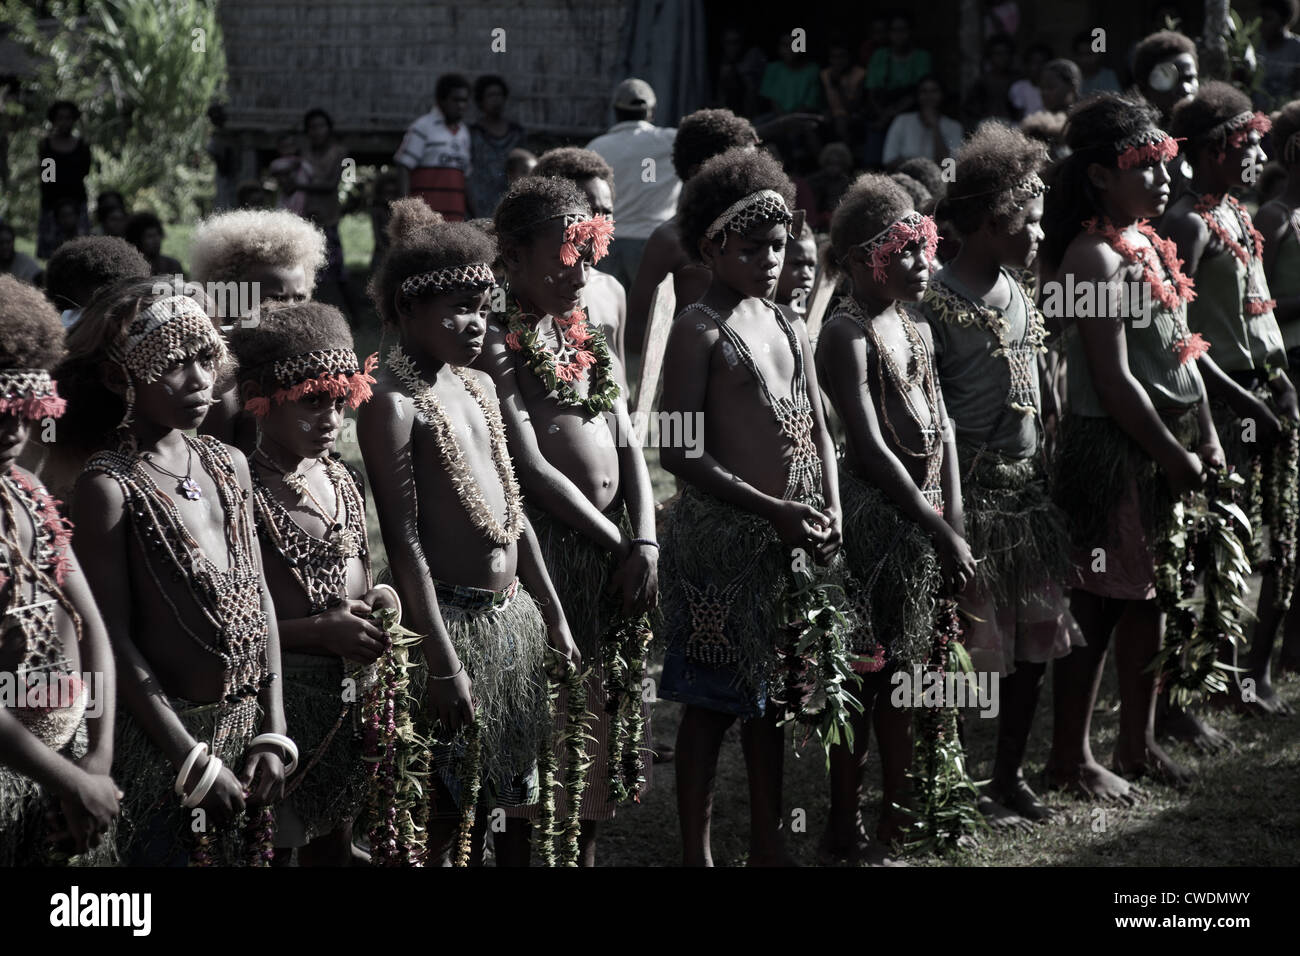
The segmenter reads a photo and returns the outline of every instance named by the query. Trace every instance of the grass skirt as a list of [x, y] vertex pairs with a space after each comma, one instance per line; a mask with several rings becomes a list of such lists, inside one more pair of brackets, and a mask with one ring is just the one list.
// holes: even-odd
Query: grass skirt
[[[277, 811], [276, 846], [297, 848], [354, 820], [365, 798], [370, 772], [362, 758], [363, 748], [360, 703], [369, 684], [374, 681], [374, 666], [362, 669], [339, 658], [288, 652], [283, 654], [283, 703], [288, 732], [300, 749], [300, 770], [286, 783], [286, 799]], [[347, 688], [349, 701], [344, 701], [345, 675], [355, 682]]]
[[[173, 789], [177, 771], [125, 707], [118, 708], [112, 776], [126, 793], [118, 826], [117, 852], [121, 861], [128, 865], [186, 865], [196, 834], [194, 830], [195, 811], [185, 809]], [[243, 772], [247, 747], [260, 730], [261, 712], [256, 698], [246, 698], [234, 703], [197, 704], [176, 698], [169, 701], [187, 732], [198, 742], [204, 742], [236, 777]], [[212, 843], [210, 854], [215, 866], [242, 866], [246, 854], [239, 818], [220, 828], [211, 820], [206, 829]], [[223, 717], [236, 713], [250, 729], [245, 733], [234, 733], [216, 742], [217, 727]]]
[[859, 624], [850, 650], [857, 656], [875, 656], [876, 645], [884, 649], [884, 660], [892, 667], [906, 668], [927, 661], [931, 653], [937, 609], [936, 597], [942, 586], [938, 559], [926, 533], [899, 510], [879, 489], [862, 481], [841, 463], [839, 470], [845, 561], [855, 585], [848, 590]]
[[[455, 650], [473, 684], [480, 743], [481, 799], [489, 806], [516, 806], [537, 801], [536, 757], [540, 742], [551, 734], [544, 660], [547, 644], [546, 625], [532, 597], [521, 585], [512, 599], [493, 607], [485, 603], [495, 592], [463, 587], [436, 585], [441, 616]], [[460, 770], [466, 747], [463, 729], [450, 739], [440, 737], [426, 706], [427, 665], [418, 647], [413, 653], [412, 689], [417, 698], [416, 731], [430, 740], [434, 771], [456, 805], [460, 799]], [[453, 812], [450, 807], [437, 807], [438, 817]]]

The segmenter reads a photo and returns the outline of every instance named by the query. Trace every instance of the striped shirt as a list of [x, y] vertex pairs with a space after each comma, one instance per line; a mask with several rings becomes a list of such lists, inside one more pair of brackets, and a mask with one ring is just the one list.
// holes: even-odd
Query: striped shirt
[[454, 168], [466, 174], [470, 171], [471, 141], [468, 125], [462, 121], [453, 129], [447, 124], [440, 110], [435, 106], [430, 112], [418, 118], [408, 129], [394, 158], [395, 162], [410, 169], [425, 168]]

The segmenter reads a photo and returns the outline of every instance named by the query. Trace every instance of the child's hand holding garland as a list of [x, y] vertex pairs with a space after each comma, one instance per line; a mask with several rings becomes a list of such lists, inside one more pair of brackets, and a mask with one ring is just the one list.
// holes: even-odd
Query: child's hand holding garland
[[576, 669], [581, 670], [582, 664], [581, 655], [570, 633], [567, 623], [563, 621], [555, 624], [548, 624], [548, 632], [547, 637], [548, 645], [561, 656], [570, 661]]
[[240, 777], [249, 807], [260, 807], [275, 803], [282, 799], [286, 774], [280, 753], [274, 750], [254, 752], [248, 759], [243, 773]]
[[[99, 845], [102, 836], [119, 813], [119, 802], [125, 795], [107, 774], [91, 773], [76, 767], [66, 789], [56, 793], [64, 821], [62, 830], [57, 826], [50, 831], [49, 838], [55, 843], [70, 839], [73, 844], [73, 854], [80, 854]], [[58, 817], [52, 810], [49, 816]]]
[[388, 637], [372, 620], [372, 607], [363, 600], [345, 600], [315, 617], [314, 621], [318, 644], [330, 653], [357, 663], [368, 664], [378, 659], [388, 645]]

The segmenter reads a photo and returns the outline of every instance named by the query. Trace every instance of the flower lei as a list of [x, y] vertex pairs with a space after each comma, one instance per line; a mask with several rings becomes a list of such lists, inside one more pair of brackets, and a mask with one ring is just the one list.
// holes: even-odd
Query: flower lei
[[[528, 325], [517, 303], [511, 300], [506, 316], [509, 331], [505, 339], [510, 350], [523, 353], [528, 368], [556, 395], [559, 405], [584, 408], [589, 413], [612, 411], [622, 391], [612, 372], [612, 360], [602, 329], [589, 327], [585, 311], [576, 308], [569, 318], [555, 317], [554, 321], [560, 334], [574, 350], [573, 360], [561, 366], [558, 356], [543, 343], [536, 329]], [[586, 369], [594, 366], [595, 370], [586, 399], [579, 394], [574, 384], [581, 379]]]
[[[988, 828], [977, 807], [978, 790], [966, 770], [964, 749], [958, 734], [957, 709], [947, 705], [939, 707], [922, 707], [916, 717], [919, 748], [907, 775], [913, 780], [914, 808], [894, 806], [912, 818], [904, 830], [906, 851], [916, 853], [942, 853], [959, 848], [960, 840]], [[955, 600], [940, 600], [931, 657], [927, 669], [943, 680], [946, 670], [955, 670], [962, 675], [974, 670], [969, 656], [961, 642], [962, 634]]]
[[[1218, 218], [1216, 212], [1220, 204], [1220, 197], [1210, 194], [1200, 196], [1194, 210], [1205, 223], [1210, 231], [1223, 245], [1232, 254], [1249, 270], [1253, 261], [1257, 263], [1262, 261], [1263, 238], [1240, 203], [1229, 194], [1222, 197], [1234, 215], [1244, 237], [1248, 239], [1250, 249], [1245, 248]], [[1244, 309], [1248, 315], [1261, 315], [1271, 311], [1276, 307], [1276, 299], [1264, 299], [1250, 295], [1254, 290], [1253, 276], [1248, 273], [1247, 298]]]
[[785, 647], [778, 650], [779, 692], [773, 698], [782, 708], [779, 725], [794, 721], [812, 729], [822, 744], [829, 770], [831, 747], [841, 743], [852, 750], [854, 743], [851, 713], [862, 713], [863, 705], [848, 689], [861, 683], [851, 665], [848, 650], [849, 620], [832, 594], [843, 589], [817, 577], [805, 559], [795, 561], [785, 600], [785, 624], [788, 636]]
[[461, 758], [459, 779], [461, 799], [461, 816], [454, 844], [453, 866], [467, 867], [470, 861], [472, 838], [481, 786], [482, 754], [481, 750], [480, 727], [476, 719], [463, 727], [465, 750]]
[[[256, 810], [251, 810], [242, 817], [242, 823], [232, 826], [232, 831], [237, 828], [242, 840], [245, 865], [251, 867], [269, 867], [275, 855], [274, 842], [274, 809], [267, 806]], [[205, 830], [195, 834], [191, 847], [188, 865], [192, 867], [208, 867], [214, 865], [212, 836]]]
[[1275, 577], [1274, 607], [1285, 610], [1290, 607], [1295, 582], [1297, 561], [1297, 527], [1299, 515], [1297, 510], [1296, 489], [1300, 479], [1300, 425], [1287, 416], [1278, 416], [1282, 426], [1282, 433], [1272, 452], [1271, 465], [1266, 487], [1266, 496], [1272, 504], [1270, 519], [1270, 533], [1272, 549], [1272, 563], [1271, 572]]
[[[1138, 220], [1135, 225], [1139, 232], [1148, 239], [1150, 245], [1139, 247], [1125, 239], [1121, 230], [1108, 219], [1094, 217], [1082, 223], [1088, 233], [1100, 235], [1128, 263], [1142, 263], [1143, 279], [1158, 300], [1175, 318], [1178, 328], [1179, 337], [1172, 346], [1182, 364], [1192, 361], [1209, 351], [1209, 343], [1198, 333], [1191, 332], [1179, 307], [1195, 299], [1194, 282], [1182, 272], [1183, 261], [1178, 258], [1175, 243], [1158, 235], [1146, 220]], [[1166, 279], [1157, 274], [1156, 265], [1162, 266]]]
[[[1158, 598], [1168, 617], [1162, 647], [1147, 669], [1156, 672], [1158, 684], [1169, 688], [1172, 703], [1183, 707], [1205, 695], [1228, 691], [1227, 674], [1235, 669], [1218, 659], [1225, 644], [1238, 649], [1246, 643], [1241, 619], [1250, 613], [1243, 599], [1251, 567], [1240, 535], [1250, 536], [1251, 528], [1245, 513], [1230, 498], [1245, 487], [1244, 478], [1233, 472], [1212, 468], [1205, 494], [1190, 494], [1174, 506], [1173, 520], [1162, 544], [1156, 578]], [[1211, 563], [1206, 568], [1203, 600], [1195, 600], [1198, 555], [1210, 555]]]
[[428, 803], [422, 796], [429, 778], [429, 743], [415, 732], [412, 716], [416, 701], [410, 690], [411, 648], [420, 643], [420, 636], [399, 625], [395, 608], [377, 608], [372, 615], [389, 639], [389, 646], [376, 665], [376, 681], [368, 691], [363, 706], [365, 733], [363, 759], [372, 767], [367, 803], [372, 866], [423, 866], [426, 850]]
[[653, 635], [648, 618], [643, 616], [634, 620], [623, 619], [601, 644], [604, 675], [605, 711], [612, 717], [608, 745], [609, 791], [617, 804], [631, 799], [638, 802], [641, 788], [645, 781], [641, 745], [644, 728], [641, 691], [646, 669], [646, 654]]
[[[593, 761], [586, 751], [586, 741], [590, 739], [592, 716], [588, 711], [586, 684], [590, 671], [580, 672], [571, 662], [548, 649], [547, 670], [548, 702], [556, 737], [544, 739], [539, 747], [539, 774], [541, 778], [539, 825], [534, 828], [533, 843], [539, 850], [545, 866], [577, 866], [579, 854], [580, 817], [582, 798]], [[565, 778], [562, 785], [567, 797], [566, 817], [561, 827], [555, 819], [555, 790], [558, 774], [555, 751], [563, 748], [565, 756]], [[563, 729], [555, 725], [554, 716], [561, 691], [567, 696], [567, 707]], [[558, 855], [553, 842], [560, 839]]]
[[388, 356], [388, 367], [403, 385], [411, 392], [416, 410], [430, 426], [441, 461], [472, 524], [492, 542], [505, 546], [517, 540], [525, 527], [522, 500], [507, 447], [507, 442], [498, 404], [490, 401], [477, 381], [464, 368], [453, 368], [453, 372], [480, 409], [489, 432], [493, 461], [505, 495], [505, 519], [504, 526], [493, 514], [467, 465], [452, 424], [433, 387], [421, 379], [410, 358], [398, 345]]

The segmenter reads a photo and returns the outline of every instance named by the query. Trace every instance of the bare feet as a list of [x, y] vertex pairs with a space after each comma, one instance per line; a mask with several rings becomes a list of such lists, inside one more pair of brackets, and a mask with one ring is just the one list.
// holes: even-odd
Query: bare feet
[[1141, 791], [1121, 777], [1105, 769], [1089, 757], [1085, 762], [1068, 767], [1053, 767], [1049, 765], [1044, 773], [1044, 782], [1047, 789], [1062, 790], [1093, 799], [1118, 802], [1133, 806]]
[[[1267, 676], [1253, 676], [1244, 679], [1235, 699], [1240, 709], [1253, 715], [1274, 716], [1291, 716], [1295, 711], [1279, 696]], [[1246, 680], [1254, 680], [1253, 685], [1247, 685]]]
[[977, 799], [977, 808], [992, 829], [999, 832], [1020, 831], [1025, 832], [1033, 829], [1033, 823], [988, 795], [990, 788], [986, 787]]
[[1154, 739], [1147, 739], [1142, 753], [1121, 753], [1118, 746], [1114, 756], [1112, 766], [1116, 772], [1130, 778], [1136, 779], [1146, 777], [1162, 782], [1177, 788], [1184, 788], [1193, 778], [1192, 773], [1177, 763], [1155, 743]]
[[1012, 783], [991, 782], [987, 789], [988, 794], [1000, 804], [1031, 823], [1044, 822], [1052, 817], [1054, 813], [1032, 790], [1022, 776], [1018, 776]]
[[1237, 749], [1230, 739], [1203, 721], [1194, 713], [1171, 705], [1162, 718], [1158, 718], [1156, 732], [1159, 737], [1192, 744], [1198, 750], [1205, 755], [1226, 751], [1233, 751]]

